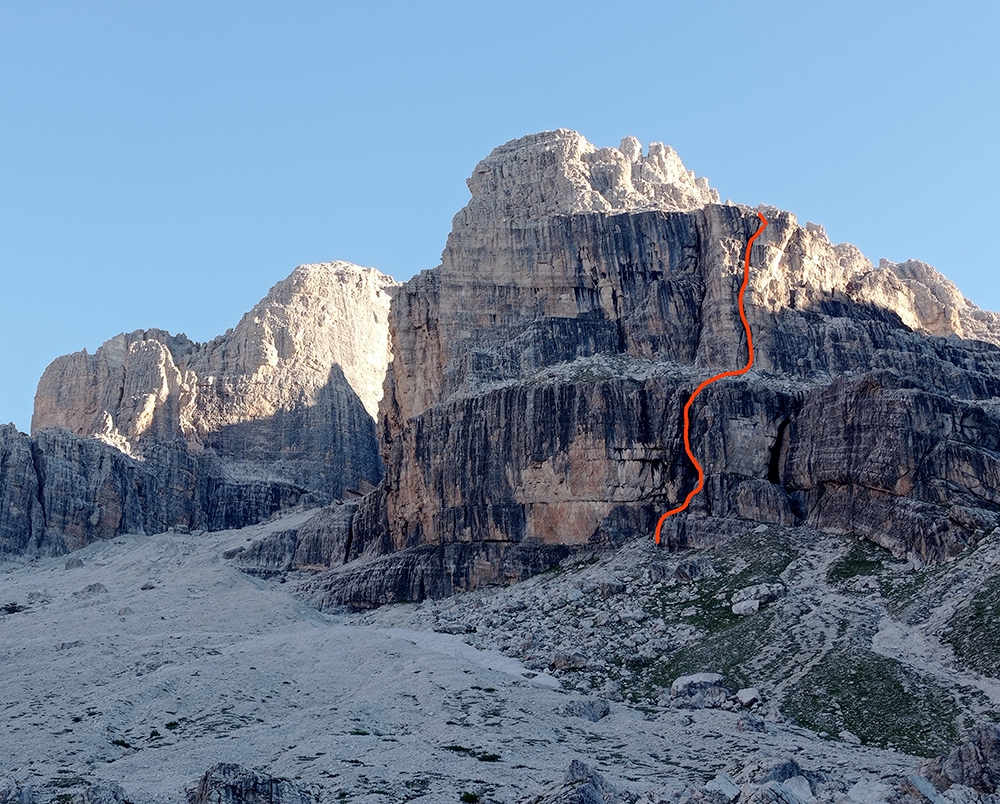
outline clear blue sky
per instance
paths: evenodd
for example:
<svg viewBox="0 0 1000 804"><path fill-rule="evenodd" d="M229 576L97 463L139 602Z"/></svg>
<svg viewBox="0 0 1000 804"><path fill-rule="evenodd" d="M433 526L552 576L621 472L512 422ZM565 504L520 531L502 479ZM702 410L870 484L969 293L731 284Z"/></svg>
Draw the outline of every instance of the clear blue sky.
<svg viewBox="0 0 1000 804"><path fill-rule="evenodd" d="M980 306L1000 310L995 239L1000 212L1000 4L993 2L615 2L238 2L0 2L0 420L28 429L35 383L47 363L60 354L96 346L120 331L157 326L203 341L223 332L298 263L342 259L380 268L401 280L438 263L452 216L469 197L464 182L477 161L500 143L536 130L574 128L598 145L615 145L627 134L673 145L687 164L728 198L753 205L766 201L824 225L833 240L855 242L872 260L922 258L949 275Z"/></svg>

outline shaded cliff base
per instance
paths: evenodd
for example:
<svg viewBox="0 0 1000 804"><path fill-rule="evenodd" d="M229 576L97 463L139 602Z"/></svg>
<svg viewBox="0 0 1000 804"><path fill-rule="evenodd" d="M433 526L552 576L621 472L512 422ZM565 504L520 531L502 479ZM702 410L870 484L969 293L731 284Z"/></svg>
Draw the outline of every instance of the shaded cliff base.
<svg viewBox="0 0 1000 804"><path fill-rule="evenodd" d="M248 529L199 535L122 536L59 558L9 558L1 567L7 604L0 611L9 650L0 731L0 789L10 802L65 802L96 786L134 802L203 801L457 801L465 792L485 802L627 801L658 802L755 801L927 804L937 800L995 804L995 740L976 726L1000 715L995 671L976 672L966 630L981 591L1000 578L1000 546L995 535L940 567L916 570L867 542L777 526L742 531L701 550L657 551L646 540L628 542L612 554L564 565L515 586L486 588L438 601L388 606L360 614L322 614L287 593L292 584L243 574L222 557L278 533L303 530L317 512L305 511ZM689 672L719 674L684 686L672 683ZM613 797L574 799L588 785ZM735 615L734 598L757 610Z"/></svg>
<svg viewBox="0 0 1000 804"><path fill-rule="evenodd" d="M77 435L62 427L49 427L29 436L10 425L0 426L0 554L57 555L128 533L160 533L168 530L207 531L245 527L294 508L323 506L340 497L357 497L371 490L384 476L375 438L375 424L336 367L327 384L320 389L318 402L256 420L219 428L211 445L194 450L182 439L146 440L133 451L95 437ZM328 434L315 423L338 422ZM270 452L262 454L252 446L266 441Z"/></svg>

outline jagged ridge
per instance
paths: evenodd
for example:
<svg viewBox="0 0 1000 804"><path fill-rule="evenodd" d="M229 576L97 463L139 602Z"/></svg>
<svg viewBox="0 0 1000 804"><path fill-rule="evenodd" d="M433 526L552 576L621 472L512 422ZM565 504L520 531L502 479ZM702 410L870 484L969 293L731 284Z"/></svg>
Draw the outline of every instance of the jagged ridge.
<svg viewBox="0 0 1000 804"><path fill-rule="evenodd" d="M31 438L6 427L0 435L0 491L0 551L58 552L126 532L158 532L171 527L213 529L249 525L297 503L321 504L376 484L384 474L376 447L374 420L388 357L387 319L392 279L374 270L340 262L300 266L225 334L204 345L160 330L143 330L115 336L90 356L85 350L53 361L39 382Z"/></svg>

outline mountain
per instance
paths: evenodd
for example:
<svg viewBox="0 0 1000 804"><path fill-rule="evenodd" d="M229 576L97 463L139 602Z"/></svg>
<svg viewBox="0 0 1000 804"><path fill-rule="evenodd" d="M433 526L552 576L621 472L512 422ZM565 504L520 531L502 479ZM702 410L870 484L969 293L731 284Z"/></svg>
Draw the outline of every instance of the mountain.
<svg viewBox="0 0 1000 804"><path fill-rule="evenodd" d="M374 270L338 263L299 267L228 333L203 345L153 329L115 337L96 352L58 358L39 382L32 436L0 428L0 651L6 678L0 708L0 804L461 801L530 804L1000 804L1000 473L1000 317L972 306L951 283L924 263L878 264L782 210L727 203L663 144L598 149L563 129L510 141L477 165L438 266L399 286ZM748 350L736 303L746 246L760 212L769 223L753 245L746 309L756 349L752 371L711 384L692 407L692 444L706 470L705 490L653 540L653 523L692 489L697 476L683 449L682 406L703 379L744 365Z"/></svg>
<svg viewBox="0 0 1000 804"><path fill-rule="evenodd" d="M331 556L331 573L310 583L307 593L321 605L372 605L521 579L581 551L652 533L658 516L681 501L697 479L683 448L681 408L701 379L745 364L747 349L736 305L744 247L758 225L757 210L718 201L718 194L683 168L672 149L625 140L619 149L595 148L574 132L559 129L506 143L477 165L468 183L473 197L456 216L440 265L401 286L390 313L391 362L379 419L386 478L380 490L362 503L347 553ZM769 224L755 245L746 308L757 352L749 374L716 384L700 396L693 413L692 441L708 476L688 515L667 520L667 546L707 545L753 521L863 535L902 558L933 563L955 555L994 528L1000 495L1000 315L977 309L945 278L921 262L872 264L851 244L833 245L817 224L800 225L789 212L762 206Z"/></svg>
<svg viewBox="0 0 1000 804"><path fill-rule="evenodd" d="M0 430L2 515L0 519L0 552L57 553L128 532L157 532L171 528L212 530L253 524L295 504L315 505L367 490L384 476L377 452L374 421L388 359L387 320L392 279L374 270L341 263L301 265L226 333L203 345L156 329L117 335L91 355L84 350L53 361L39 382L30 438L9 427Z"/></svg>

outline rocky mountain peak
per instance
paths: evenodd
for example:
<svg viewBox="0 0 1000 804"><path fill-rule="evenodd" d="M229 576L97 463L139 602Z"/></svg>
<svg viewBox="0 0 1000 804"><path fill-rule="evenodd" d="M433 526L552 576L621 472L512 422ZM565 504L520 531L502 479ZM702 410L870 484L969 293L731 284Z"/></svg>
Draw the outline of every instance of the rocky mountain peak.
<svg viewBox="0 0 1000 804"><path fill-rule="evenodd" d="M389 360L387 328L390 289L397 283L377 270L341 261L326 263L300 265L285 279L274 285L265 297L223 339L236 346L237 364L226 366L231 374L234 369L246 375L269 375L275 372L297 377L313 375L318 366L317 387L326 383L331 365L337 365L372 417L377 415L386 365Z"/></svg>
<svg viewBox="0 0 1000 804"><path fill-rule="evenodd" d="M376 416L388 360L388 291L396 282L377 271L343 262L301 265L275 286L233 329L203 345L155 328L114 336L90 356L84 351L56 359L46 370L37 386L32 431L62 426L79 436L95 436L131 454L145 437L161 441L179 437L198 450L211 440L211 433L245 422L315 405L334 372L340 372L369 415Z"/></svg>
<svg viewBox="0 0 1000 804"><path fill-rule="evenodd" d="M462 214L471 222L481 217L528 219L592 212L616 213L646 210L687 211L720 201L718 192L709 187L707 179L698 177L684 167L675 150L660 143L652 143L644 157L641 143L634 137L626 137L617 148L597 148L575 131L559 129L529 135L500 146L478 164L468 182L472 198Z"/></svg>
<svg viewBox="0 0 1000 804"><path fill-rule="evenodd" d="M300 266L275 286L233 329L205 344L155 328L115 335L92 354L84 350L55 359L38 382L31 436L0 430L0 512L0 551L59 552L127 532L157 532L168 527L212 529L250 524L298 503L318 504L369 488L384 475L375 440L375 419L389 356L388 329L389 293L395 281L373 269L339 262Z"/></svg>

